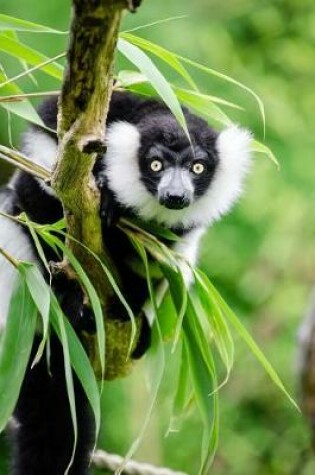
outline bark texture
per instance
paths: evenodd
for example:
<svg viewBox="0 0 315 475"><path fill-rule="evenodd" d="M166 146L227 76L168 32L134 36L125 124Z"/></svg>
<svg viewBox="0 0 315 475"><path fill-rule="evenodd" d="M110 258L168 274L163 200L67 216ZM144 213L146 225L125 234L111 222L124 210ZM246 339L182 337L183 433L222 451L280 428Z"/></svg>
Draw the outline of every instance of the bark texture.
<svg viewBox="0 0 315 475"><path fill-rule="evenodd" d="M106 378L112 378L124 375L128 370L131 361L126 361L131 330L129 322L122 324L106 318L108 301L113 291L101 267L95 258L75 241L78 241L95 253L115 273L113 263L103 243L99 211L100 195L93 178L92 171L97 154L106 152L105 135L105 126L113 80L113 63L120 22L124 8L134 12L140 2L128 0L73 0L73 10L70 42L67 57L67 63L59 106L58 127L59 144L57 165L52 178L52 185L63 204L68 233L76 240L69 240L68 245L80 262L94 286L102 302L106 331ZM95 371L99 373L96 341L89 339L91 358ZM67 272L68 263L64 262L64 271Z"/></svg>

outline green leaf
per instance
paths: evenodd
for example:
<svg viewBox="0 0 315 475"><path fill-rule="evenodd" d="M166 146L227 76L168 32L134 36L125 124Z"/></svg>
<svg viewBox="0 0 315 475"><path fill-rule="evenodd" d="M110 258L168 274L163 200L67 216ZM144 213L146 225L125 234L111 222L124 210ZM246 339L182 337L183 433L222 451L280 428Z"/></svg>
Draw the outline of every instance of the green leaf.
<svg viewBox="0 0 315 475"><path fill-rule="evenodd" d="M196 62L179 55L175 55L179 60L209 75L211 75L230 83L244 90L248 93L253 96L258 105L263 124L264 137L265 135L265 129L266 125L265 110L263 102L260 98L252 89L231 77L215 70L211 68L206 67Z"/></svg>
<svg viewBox="0 0 315 475"><path fill-rule="evenodd" d="M145 222L140 219L133 218L131 219L121 219L120 222L125 225L137 231L141 232L145 231L154 237L165 239L168 241L175 242L179 240L178 236L170 230L154 222Z"/></svg>
<svg viewBox="0 0 315 475"><path fill-rule="evenodd" d="M183 62L196 69L230 83L244 90L248 93L253 96L258 105L261 116L262 117L264 134L265 136L265 122L266 124L264 104L260 98L252 89L231 77L213 69L207 67L189 59L165 49L138 36L127 33L122 33L121 38L125 38L130 42L154 54L166 62L184 78L188 73L187 82L189 82L190 75L184 67L184 75L179 68L183 68ZM190 81L190 86L195 89L194 85Z"/></svg>
<svg viewBox="0 0 315 475"><path fill-rule="evenodd" d="M170 266L166 266L160 263L164 276L168 283L172 300L177 312L177 322L174 334L174 337L172 349L172 353L174 353L180 338L183 323L183 319L187 308L188 296L187 290L184 279L179 266L175 272Z"/></svg>
<svg viewBox="0 0 315 475"><path fill-rule="evenodd" d="M280 169L280 165L277 159L273 153L270 149L270 148L260 142L256 140L252 140L252 148L254 152L261 153L265 155L275 164L278 169Z"/></svg>
<svg viewBox="0 0 315 475"><path fill-rule="evenodd" d="M172 21L184 19L188 17L188 15L179 15L177 16L169 17L152 22L142 25L140 25L131 29L122 31L122 34L128 33L136 31L143 29L150 28L153 26L154 26L167 23Z"/></svg>
<svg viewBox="0 0 315 475"><path fill-rule="evenodd" d="M198 318L194 311L191 301L189 300L187 308L186 318L184 320L184 328L185 334L184 343L186 346L193 385L197 403L199 408L203 423L203 432L201 454L201 467L199 473L201 475L208 475L218 443L218 435L219 421L217 381L215 367L211 351L208 345L204 344L202 330L198 324Z"/></svg>
<svg viewBox="0 0 315 475"><path fill-rule="evenodd" d="M7 324L0 340L0 432L4 429L15 407L28 363L34 338L37 318L37 309L31 296L30 292L24 279L21 276L18 280L16 288L11 299L8 315Z"/></svg>
<svg viewBox="0 0 315 475"><path fill-rule="evenodd" d="M7 31L11 30L18 31L26 31L36 33L45 33L60 34L64 35L69 33L61 31L45 26L18 18L14 17L8 15L0 14L0 31Z"/></svg>
<svg viewBox="0 0 315 475"><path fill-rule="evenodd" d="M39 257L47 272L50 277L50 282L51 280L51 271L41 243L36 233L36 224L31 222L27 215L24 212L24 215L25 221L33 240Z"/></svg>
<svg viewBox="0 0 315 475"><path fill-rule="evenodd" d="M105 329L101 304L98 296L95 289L83 268L72 252L70 250L57 236L50 235L50 239L67 257L71 265L75 271L78 276L88 295L90 303L92 307L94 313L96 325L97 333L97 338L99 353L100 362L101 366L102 374L105 374Z"/></svg>
<svg viewBox="0 0 315 475"><path fill-rule="evenodd" d="M127 88L136 84L140 84L146 82L147 82L147 77L140 73L136 71L123 70L118 72L118 74L116 78L116 82L114 86L114 89L124 87L122 88Z"/></svg>
<svg viewBox="0 0 315 475"><path fill-rule="evenodd" d="M208 278L205 282L199 273L195 271L195 287L199 298L200 306L199 311L201 316L203 315L205 320L209 323L213 338L213 340L218 350L227 372L224 383L228 380L231 371L233 366L234 358L234 343L228 326L225 320L220 307L213 295L210 288L208 286Z"/></svg>
<svg viewBox="0 0 315 475"><path fill-rule="evenodd" d="M67 318L63 318L65 332L67 338L71 365L79 379L85 392L93 413L95 421L95 440L99 434L101 416L100 409L100 395L96 379L91 365L87 355L78 337L72 327ZM55 296L52 294L51 298L53 311L51 314L51 323L60 340L61 340L62 336L58 318L58 314L63 313Z"/></svg>
<svg viewBox="0 0 315 475"><path fill-rule="evenodd" d="M127 32L123 32L120 36L128 41L133 44L153 54L167 64L181 76L188 84L193 90L198 90L196 85L191 76L186 69L178 59L175 54L164 48L156 44L137 36L131 34Z"/></svg>
<svg viewBox="0 0 315 475"><path fill-rule="evenodd" d="M49 60L49 58L32 48L19 41L8 38L3 32L0 36L0 50L9 55L21 60L21 59L25 61L29 64L37 66L39 64ZM42 67L42 71L51 76L59 80L62 80L63 74L63 67L57 63L51 63L53 64L48 64Z"/></svg>
<svg viewBox="0 0 315 475"><path fill-rule="evenodd" d="M51 311L52 319L55 323L55 329L60 339L62 346L64 361L65 378L69 403L72 422L74 435L74 440L72 452L65 474L66 475L68 474L72 464L73 464L76 448L77 447L78 433L77 417L75 396L74 387L73 376L71 368L71 363L69 345L68 336L65 327L65 319L60 307L56 300L52 296L52 300Z"/></svg>
<svg viewBox="0 0 315 475"><path fill-rule="evenodd" d="M12 77L7 79L0 84L0 89L8 84L13 83L22 78L26 76L33 77L32 74L34 72L43 69L47 65L54 63L59 59L63 58L65 55L65 53L61 53L51 58L49 58L44 61L37 64L31 68L24 67L24 71ZM49 91L47 92L36 92L24 94L25 97L36 97L42 95L49 95L56 94L56 91ZM25 61L21 62L26 65Z"/></svg>
<svg viewBox="0 0 315 475"><path fill-rule="evenodd" d="M43 330L42 339L35 357L33 364L37 363L43 354L44 348L48 335L50 304L50 289L39 269L34 264L30 264L22 261L17 268L24 279L30 293L38 311L41 316L43 325Z"/></svg>
<svg viewBox="0 0 315 475"><path fill-rule="evenodd" d="M133 346L134 340L137 334L137 328L135 316L131 308L120 289L111 271L97 255L84 245L74 238L61 230L65 227L65 220L61 220L52 226L45 226L45 232L50 230L50 232L57 232L67 238L74 241L92 255L102 268L109 282L121 303L124 307L131 321L131 333L130 346L129 350L130 352ZM52 236L50 240L56 243L56 237ZM63 247L62 241L60 241L62 249ZM50 236L49 231L47 234ZM41 233L44 231L40 231Z"/></svg>
<svg viewBox="0 0 315 475"><path fill-rule="evenodd" d="M150 298L150 302L152 306L155 317L151 335L151 345L147 355L147 361L149 366L150 386L151 393L148 407L145 413L145 418L138 436L128 451L123 463L117 472L117 475L121 474L127 461L132 457L138 448L143 438L151 417L156 401L163 376L165 367L165 357L162 337L157 318L158 306L150 275L149 263L144 246L135 240L134 244L143 262L146 272L147 282Z"/></svg>
<svg viewBox="0 0 315 475"><path fill-rule="evenodd" d="M42 126L45 126L42 120L39 116L36 110L33 106L29 100L26 100L22 102L0 102L0 106L7 111L16 115L32 123ZM23 94L23 91L15 84L8 84L3 87L2 88L0 84L0 90L1 94L6 96ZM4 74L0 70L0 82L5 82L6 78Z"/></svg>
<svg viewBox="0 0 315 475"><path fill-rule="evenodd" d="M19 41L18 35L17 35L16 31L10 30L8 31L5 32L5 33L9 38L13 38L14 40ZM32 74L30 72L28 75L30 80L32 81L36 88L38 85L38 84L36 80ZM27 69L27 64L24 60L20 60L20 63L24 71L24 73ZM1 32L1 28L0 30Z"/></svg>
<svg viewBox="0 0 315 475"><path fill-rule="evenodd" d="M241 323L234 313L215 288L204 273L199 270L198 272L202 277L204 281L208 281L208 285L217 301L220 305L223 311L230 323L238 333L251 350L253 354L264 368L266 372L274 383L286 396L295 408L299 411L300 410L297 404L293 399L285 388L282 382L276 372L253 339L246 329Z"/></svg>
<svg viewBox="0 0 315 475"><path fill-rule="evenodd" d="M165 78L151 60L141 49L122 38L119 38L117 46L118 50L144 74L162 99L169 108L176 118L178 122L184 130L187 136L189 137L186 121L180 105L171 87Z"/></svg>
<svg viewBox="0 0 315 475"><path fill-rule="evenodd" d="M187 345L182 344L181 353L181 357L179 363L179 369L178 378L176 386L176 392L173 404L171 419L170 427L169 431L172 431L176 425L177 421L181 419L186 410L188 405L187 402L190 398L191 392L189 375L190 377L189 366L189 361L188 356Z"/></svg>
<svg viewBox="0 0 315 475"><path fill-rule="evenodd" d="M232 123L231 119L214 103L210 96L179 88L174 88L174 92L175 92L178 99L180 101L201 115L202 115L208 119L213 119L228 126ZM224 103L223 99L221 103ZM227 105L227 103L224 104Z"/></svg>

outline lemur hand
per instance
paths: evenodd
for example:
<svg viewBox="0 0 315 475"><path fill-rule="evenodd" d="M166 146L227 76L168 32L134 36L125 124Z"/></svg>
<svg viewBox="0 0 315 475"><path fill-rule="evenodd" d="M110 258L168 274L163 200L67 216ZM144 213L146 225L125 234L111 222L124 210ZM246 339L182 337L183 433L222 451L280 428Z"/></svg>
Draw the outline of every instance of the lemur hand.
<svg viewBox="0 0 315 475"><path fill-rule="evenodd" d="M108 189L106 185L100 188L101 197L100 210L100 215L102 223L102 227L107 228L111 227L117 224L120 216L120 208L117 202L116 202L114 194Z"/></svg>

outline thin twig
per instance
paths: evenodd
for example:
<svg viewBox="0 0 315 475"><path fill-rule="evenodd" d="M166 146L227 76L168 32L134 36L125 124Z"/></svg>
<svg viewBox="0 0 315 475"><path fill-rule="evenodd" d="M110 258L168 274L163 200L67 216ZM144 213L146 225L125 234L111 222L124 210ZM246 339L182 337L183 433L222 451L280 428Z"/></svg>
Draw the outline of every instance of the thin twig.
<svg viewBox="0 0 315 475"><path fill-rule="evenodd" d="M19 263L19 261L14 258L3 249L0 246L0 254L9 262L16 268L18 267Z"/></svg>
<svg viewBox="0 0 315 475"><path fill-rule="evenodd" d="M12 164L22 170L32 174L33 175L44 180L48 180L51 178L51 174L49 170L40 165L35 163L29 158L20 152L9 148L2 145L0 145L0 157L9 163Z"/></svg>
<svg viewBox="0 0 315 475"><path fill-rule="evenodd" d="M10 83L15 82L19 79L25 76L29 75L33 72L41 69L47 65L61 58L65 57L66 53L63 52L54 57L50 58L39 64L33 67L28 69L17 75L13 77L8 79L0 84L0 89Z"/></svg>
<svg viewBox="0 0 315 475"><path fill-rule="evenodd" d="M59 90L55 90L53 91L45 91L41 92L29 93L13 95L4 96L0 96L0 103L5 102L3 103L10 102L18 102L26 100L29 98L43 97L50 96L57 96L61 95Z"/></svg>

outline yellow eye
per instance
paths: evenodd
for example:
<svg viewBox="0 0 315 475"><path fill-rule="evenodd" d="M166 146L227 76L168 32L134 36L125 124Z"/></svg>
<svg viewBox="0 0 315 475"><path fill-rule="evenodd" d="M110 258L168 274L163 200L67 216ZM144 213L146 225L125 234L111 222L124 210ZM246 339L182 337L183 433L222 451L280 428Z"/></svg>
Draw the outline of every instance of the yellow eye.
<svg viewBox="0 0 315 475"><path fill-rule="evenodd" d="M163 165L161 161L156 159L157 160L153 160L150 165L152 171L157 172L161 171L163 167Z"/></svg>
<svg viewBox="0 0 315 475"><path fill-rule="evenodd" d="M203 173L205 169L205 166L201 163L195 163L192 168L193 173L196 173L194 174L199 175Z"/></svg>

